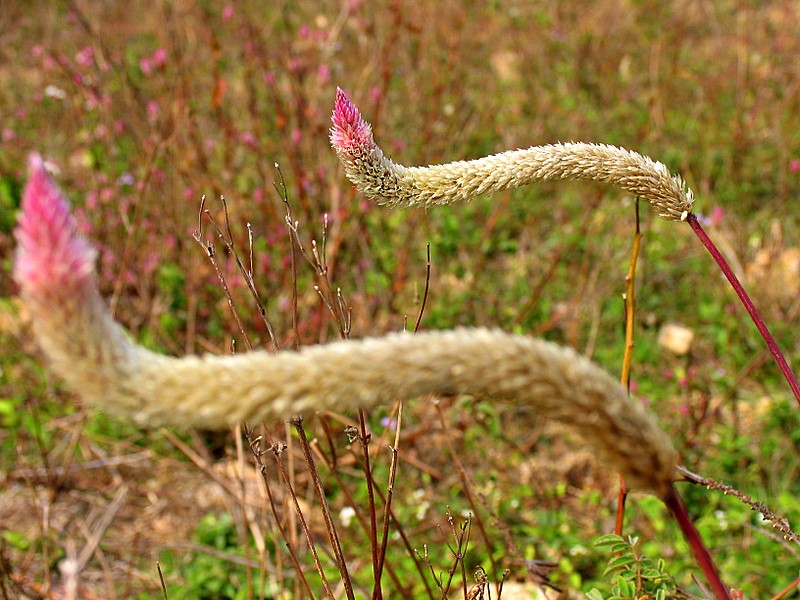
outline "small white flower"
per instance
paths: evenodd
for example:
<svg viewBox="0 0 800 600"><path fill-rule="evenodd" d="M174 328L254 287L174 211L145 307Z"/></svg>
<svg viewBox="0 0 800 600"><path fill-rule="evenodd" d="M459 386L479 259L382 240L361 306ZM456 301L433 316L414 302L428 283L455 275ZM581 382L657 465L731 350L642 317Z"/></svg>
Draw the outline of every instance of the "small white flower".
<svg viewBox="0 0 800 600"><path fill-rule="evenodd" d="M49 85L44 89L44 94L48 97L54 98L62 100L66 98L68 94L64 90L53 85Z"/></svg>
<svg viewBox="0 0 800 600"><path fill-rule="evenodd" d="M572 556L583 556L589 554L589 551L584 546L580 545L575 545L569 549L569 554Z"/></svg>
<svg viewBox="0 0 800 600"><path fill-rule="evenodd" d="M340 521L345 528L348 528L356 514L354 508L347 506L340 510L339 517Z"/></svg>
<svg viewBox="0 0 800 600"><path fill-rule="evenodd" d="M420 521L425 518L430 507L430 502L424 498L425 494L425 490L418 488L412 494L413 501L416 505L416 510L415 517Z"/></svg>

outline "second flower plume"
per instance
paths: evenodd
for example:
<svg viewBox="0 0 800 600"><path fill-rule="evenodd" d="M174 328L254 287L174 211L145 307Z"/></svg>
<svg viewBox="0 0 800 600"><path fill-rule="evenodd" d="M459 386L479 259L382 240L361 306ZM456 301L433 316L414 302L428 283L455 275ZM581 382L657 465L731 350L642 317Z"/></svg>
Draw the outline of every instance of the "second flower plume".
<svg viewBox="0 0 800 600"><path fill-rule="evenodd" d="M330 133L331 143L343 165L347 176L365 195L383 204L402 207L438 205L471 199L477 196L547 180L586 179L613 184L648 201L659 216L668 220L685 220L692 208L693 194L680 176L672 174L664 164L632 151L610 145L583 143L558 143L505 152L473 160L421 167L406 167L390 160L375 142L370 124L365 121L343 90L337 89Z"/></svg>

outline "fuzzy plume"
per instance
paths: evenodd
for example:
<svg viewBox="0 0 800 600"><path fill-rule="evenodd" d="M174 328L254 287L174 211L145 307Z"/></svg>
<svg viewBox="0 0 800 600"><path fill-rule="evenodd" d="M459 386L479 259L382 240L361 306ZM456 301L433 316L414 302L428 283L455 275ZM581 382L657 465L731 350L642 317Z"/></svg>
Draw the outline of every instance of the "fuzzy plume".
<svg viewBox="0 0 800 600"><path fill-rule="evenodd" d="M527 405L542 414L572 426L634 485L664 495L669 488L677 458L670 441L640 404L629 399L621 386L600 368L568 349L539 340L484 329L405 334L314 347L298 352L255 352L234 356L210 356L175 358L158 355L130 342L122 328L112 320L98 292L91 245L77 233L67 202L37 157L33 159L16 236L19 242L14 272L34 324L35 334L53 369L86 401L143 426L190 426L219 429L244 420L285 419L291 415L378 405L430 393L468 394ZM355 138L367 131L356 127L350 131Z"/></svg>
<svg viewBox="0 0 800 600"><path fill-rule="evenodd" d="M88 280L92 277L95 251L85 240L75 234L76 224L69 210L69 205L48 173L40 156L35 154L29 158L29 177L22 200L20 218L15 234L18 244L14 275L24 291L39 290L43 292L75 289L86 285Z"/></svg>
<svg viewBox="0 0 800 600"><path fill-rule="evenodd" d="M36 154L29 159L29 176L23 195L20 215L15 234L18 243L14 266L14 277L20 288L20 295L31 317L37 338L53 369L83 396L92 399L102 398L106 390L114 389L140 361L159 357L129 341L124 331L110 316L98 290L94 265L96 252L89 242L79 234L67 200L46 169L42 159Z"/></svg>
<svg viewBox="0 0 800 600"><path fill-rule="evenodd" d="M333 126L330 131L331 144L338 154L344 157L360 157L376 148L376 145L373 138L371 125L364 120L355 106L348 98L343 90L337 88L334 110L332 116Z"/></svg>
<svg viewBox="0 0 800 600"><path fill-rule="evenodd" d="M395 163L386 157L373 138L371 128L340 88L337 92L332 119L331 142L345 169L346 175L365 195L383 204L402 207L436 205L471 199L477 196L541 181L565 179L586 179L613 184L648 201L659 216L668 220L684 220L691 210L693 195L680 176L672 175L665 165L632 151L604 144L560 143L510 151L474 160L422 167L406 167Z"/></svg>

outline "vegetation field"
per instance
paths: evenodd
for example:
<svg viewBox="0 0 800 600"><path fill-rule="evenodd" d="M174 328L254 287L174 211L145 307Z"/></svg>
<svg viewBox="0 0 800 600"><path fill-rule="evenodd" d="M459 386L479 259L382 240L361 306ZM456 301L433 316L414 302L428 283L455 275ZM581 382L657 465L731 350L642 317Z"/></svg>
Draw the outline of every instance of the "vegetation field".
<svg viewBox="0 0 800 600"><path fill-rule="evenodd" d="M282 350L401 331L479 326L536 336L575 348L619 378L631 320L630 394L656 414L688 470L708 480L676 484L725 583L743 598L794 598L800 578L800 517L800 405L728 282L686 223L661 221L644 202L616 189L587 182L549 182L449 206L401 210L377 206L349 183L328 140L336 88L347 90L391 159L408 166L442 163L563 140L620 145L663 162L695 191L695 215L753 299L790 365L800 362L800 5L795 0L379 1L60 0L49 2L0 1L0 598L90 599L409 598L711 598L703 572L661 501L634 489L619 512L619 478L578 436L532 412L482 397L423 397L368 412L325 413L290 423L248 423L222 434L185 429L144 430L85 404L49 371L12 275L15 225L31 153L40 153L71 202L82 233L96 246L98 279L111 312L140 344L169 355ZM621 536L613 537L618 515L624 517Z"/></svg>

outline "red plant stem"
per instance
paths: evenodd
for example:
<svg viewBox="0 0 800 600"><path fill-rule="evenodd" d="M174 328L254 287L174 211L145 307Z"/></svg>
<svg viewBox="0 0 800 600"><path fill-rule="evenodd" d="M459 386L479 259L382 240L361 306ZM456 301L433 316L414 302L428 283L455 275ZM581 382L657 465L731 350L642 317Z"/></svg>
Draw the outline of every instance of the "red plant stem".
<svg viewBox="0 0 800 600"><path fill-rule="evenodd" d="M673 485L662 499L677 522L698 563L717 600L730 600L731 596L728 590L721 580L716 567L698 532L693 523L684 504Z"/></svg>
<svg viewBox="0 0 800 600"><path fill-rule="evenodd" d="M628 494L628 489L623 475L619 475L619 482L618 501L614 532L617 536L622 536L624 524L625 509L626 501Z"/></svg>
<svg viewBox="0 0 800 600"><path fill-rule="evenodd" d="M770 600L781 600L787 595L793 591L800 583L800 577L798 577L778 594Z"/></svg>
<svg viewBox="0 0 800 600"><path fill-rule="evenodd" d="M800 405L800 386L781 351L758 311L729 265L702 227L695 214L689 214L686 219L694 232L711 255L726 277L750 316L766 343L769 350L788 383L799 405Z"/></svg>

